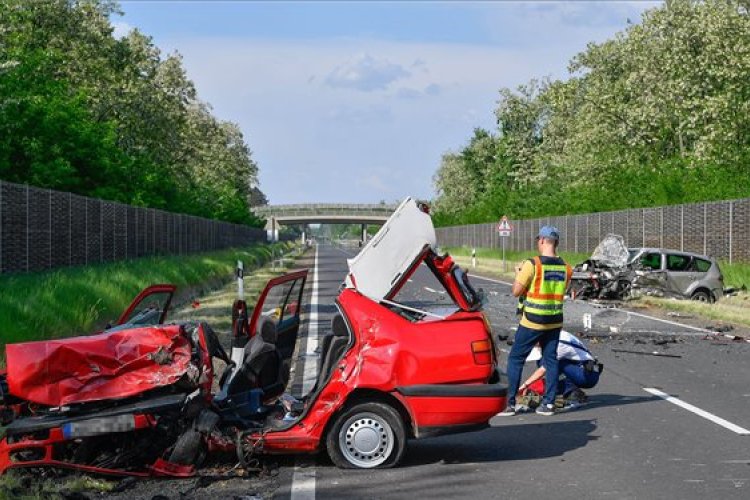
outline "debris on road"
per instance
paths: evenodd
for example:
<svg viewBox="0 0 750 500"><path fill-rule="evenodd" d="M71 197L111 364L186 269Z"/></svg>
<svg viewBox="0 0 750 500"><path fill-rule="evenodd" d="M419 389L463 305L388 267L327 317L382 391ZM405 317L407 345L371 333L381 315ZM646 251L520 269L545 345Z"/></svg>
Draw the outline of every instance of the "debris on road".
<svg viewBox="0 0 750 500"><path fill-rule="evenodd" d="M662 357L679 358L683 356L675 354L671 354L655 351L647 352L649 351L639 351L624 349L618 349L614 348L610 351L620 353L627 353L631 354L644 355Z"/></svg>

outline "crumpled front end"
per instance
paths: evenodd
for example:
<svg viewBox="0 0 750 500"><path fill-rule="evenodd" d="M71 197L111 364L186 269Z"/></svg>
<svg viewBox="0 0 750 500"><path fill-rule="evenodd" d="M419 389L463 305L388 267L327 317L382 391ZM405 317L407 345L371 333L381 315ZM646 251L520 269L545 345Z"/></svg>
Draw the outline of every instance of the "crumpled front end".
<svg viewBox="0 0 750 500"><path fill-rule="evenodd" d="M124 398L176 383L191 369L191 346L180 325L158 327L147 327L58 340L12 344L6 346L7 360L7 381L9 393L18 398L29 402L52 407L103 400Z"/></svg>

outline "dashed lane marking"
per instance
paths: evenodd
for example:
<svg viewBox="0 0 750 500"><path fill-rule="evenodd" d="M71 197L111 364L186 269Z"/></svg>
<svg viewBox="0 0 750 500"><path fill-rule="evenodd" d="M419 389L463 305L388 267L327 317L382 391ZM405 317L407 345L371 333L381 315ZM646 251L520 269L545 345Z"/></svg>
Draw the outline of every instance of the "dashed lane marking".
<svg viewBox="0 0 750 500"><path fill-rule="evenodd" d="M694 406L666 393L654 388L644 388L644 390L667 401L691 412L719 425L740 435L750 435L750 430L741 427L713 414Z"/></svg>

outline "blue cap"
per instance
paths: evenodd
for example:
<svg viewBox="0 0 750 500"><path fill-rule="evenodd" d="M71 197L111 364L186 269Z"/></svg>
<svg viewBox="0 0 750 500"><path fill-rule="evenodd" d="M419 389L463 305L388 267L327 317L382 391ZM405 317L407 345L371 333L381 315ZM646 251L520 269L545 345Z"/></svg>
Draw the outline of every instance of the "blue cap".
<svg viewBox="0 0 750 500"><path fill-rule="evenodd" d="M540 230L537 238L541 238L553 240L558 241L559 239L559 231L557 227L551 226L543 226Z"/></svg>

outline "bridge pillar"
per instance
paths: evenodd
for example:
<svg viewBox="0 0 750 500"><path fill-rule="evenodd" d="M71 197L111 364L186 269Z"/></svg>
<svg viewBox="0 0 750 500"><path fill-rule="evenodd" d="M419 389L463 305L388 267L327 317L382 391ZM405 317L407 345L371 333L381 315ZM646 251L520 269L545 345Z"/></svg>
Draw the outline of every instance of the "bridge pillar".
<svg viewBox="0 0 750 500"><path fill-rule="evenodd" d="M302 226L301 235L301 243L304 245L307 239L306 236L306 232L307 226L305 225Z"/></svg>
<svg viewBox="0 0 750 500"><path fill-rule="evenodd" d="M363 244L363 245L367 243L367 224L361 224L361 240Z"/></svg>

